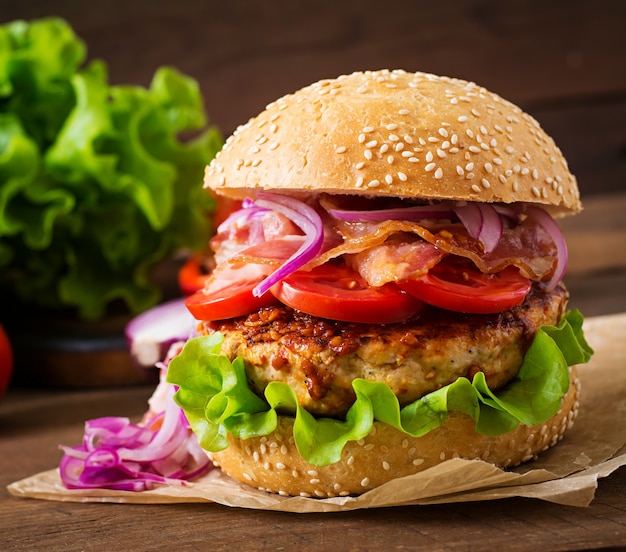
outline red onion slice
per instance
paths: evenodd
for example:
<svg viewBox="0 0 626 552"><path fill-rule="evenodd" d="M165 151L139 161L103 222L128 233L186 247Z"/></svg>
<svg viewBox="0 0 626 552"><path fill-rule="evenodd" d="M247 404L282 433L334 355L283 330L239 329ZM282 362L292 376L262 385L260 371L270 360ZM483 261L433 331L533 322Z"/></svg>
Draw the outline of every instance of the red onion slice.
<svg viewBox="0 0 626 552"><path fill-rule="evenodd" d="M439 205L413 206L389 209L369 210L360 210L328 209L329 214L335 218L341 220L348 222L374 222L390 220L407 220L416 221L426 219L448 219L455 213L450 205L442 204Z"/></svg>
<svg viewBox="0 0 626 552"><path fill-rule="evenodd" d="M568 257L567 245L563 235L559 226L549 213L537 206L527 205L523 211L527 216L543 228L546 233L550 236L557 250L556 265L551 278L546 286L546 291L552 291L563 278L567 267Z"/></svg>
<svg viewBox="0 0 626 552"><path fill-rule="evenodd" d="M275 284L290 274L298 270L316 256L322 248L324 237L323 223L317 212L307 204L293 197L269 193L259 193L254 203L260 207L273 210L282 214L288 218L305 233L305 240L296 252L286 260L284 264L273 272L253 289L253 294L258 298L265 293Z"/></svg>
<svg viewBox="0 0 626 552"><path fill-rule="evenodd" d="M454 212L465 227L469 235L481 243L486 254L490 254L497 246L501 238L503 230L503 225L499 214L493 206L489 204L479 203L468 203L454 208Z"/></svg>
<svg viewBox="0 0 626 552"><path fill-rule="evenodd" d="M186 341L195 334L197 322L184 304L184 298L180 298L159 305L133 318L125 328L126 338L131 356L136 365L142 368L151 368L164 359L170 346L177 341Z"/></svg>
<svg viewBox="0 0 626 552"><path fill-rule="evenodd" d="M268 210L255 204L251 199L247 198L242 201L242 207L232 213L220 224L216 230L217 234L225 232L238 221L245 223L253 219L262 217Z"/></svg>

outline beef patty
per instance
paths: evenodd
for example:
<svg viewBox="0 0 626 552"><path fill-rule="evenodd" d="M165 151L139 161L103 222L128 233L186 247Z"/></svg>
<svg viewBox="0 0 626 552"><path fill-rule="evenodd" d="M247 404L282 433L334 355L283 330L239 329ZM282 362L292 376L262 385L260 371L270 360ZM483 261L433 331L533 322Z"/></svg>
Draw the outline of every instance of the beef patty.
<svg viewBox="0 0 626 552"><path fill-rule="evenodd" d="M456 313L430 307L416 319L408 322L388 325L348 323L314 317L282 305L272 306L243 317L215 322L205 322L203 331L208 334L219 330L224 336L222 352L232 359L240 355L244 360L251 389L261 395L270 381L284 381L294 390L301 405L316 416L343 417L355 398L351 383L356 377L387 384L398 398L401 405L407 404L462 377L472 378L478 370L484 373L491 390L499 389L518 373L525 353L541 325L557 325L566 307L569 293L562 284L549 294L533 288L522 305L501 313L486 315Z"/></svg>

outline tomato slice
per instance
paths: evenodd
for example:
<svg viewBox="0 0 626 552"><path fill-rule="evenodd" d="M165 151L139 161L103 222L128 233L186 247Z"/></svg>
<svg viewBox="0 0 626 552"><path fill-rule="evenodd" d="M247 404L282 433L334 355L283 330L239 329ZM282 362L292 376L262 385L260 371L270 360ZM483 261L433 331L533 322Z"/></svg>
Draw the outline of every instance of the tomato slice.
<svg viewBox="0 0 626 552"><path fill-rule="evenodd" d="M370 287L364 279L355 271L344 265L323 264L308 271L296 271L274 286L271 290L281 302L293 308L314 316L350 322L387 324L405 321L418 313L424 307L423 303L391 283L378 288Z"/></svg>
<svg viewBox="0 0 626 552"><path fill-rule="evenodd" d="M408 280L398 283L399 287L415 297L431 305L445 309L459 312L484 314L500 312L521 304L531 288L531 281L520 274L517 268L510 266L495 274L484 274L467 262L445 259L439 263L426 274L417 279Z"/></svg>
<svg viewBox="0 0 626 552"><path fill-rule="evenodd" d="M213 271L204 288L186 298L185 304L195 319L209 321L226 319L248 314L276 302L275 298L269 291L260 297L255 297L252 293L253 288L272 272L272 267L268 265L247 263L226 263Z"/></svg>
<svg viewBox="0 0 626 552"><path fill-rule="evenodd" d="M201 260L199 255L191 255L185 262L178 272L178 282L179 288L184 295L189 295L203 288L209 276L207 272L203 270Z"/></svg>
<svg viewBox="0 0 626 552"><path fill-rule="evenodd" d="M9 384L13 370L13 351L8 337L2 325L0 323L0 399L3 396Z"/></svg>

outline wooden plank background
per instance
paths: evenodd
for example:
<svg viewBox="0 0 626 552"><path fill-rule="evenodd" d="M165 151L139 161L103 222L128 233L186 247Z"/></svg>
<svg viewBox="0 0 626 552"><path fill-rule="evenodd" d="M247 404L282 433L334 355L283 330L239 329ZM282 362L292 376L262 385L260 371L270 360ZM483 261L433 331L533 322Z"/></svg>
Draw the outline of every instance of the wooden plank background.
<svg viewBox="0 0 626 552"><path fill-rule="evenodd" d="M109 65L111 82L148 84L157 67L168 63L199 80L211 119L227 135L275 98L322 78L365 69L396 68L425 71L473 80L523 107L538 119L561 147L579 181L583 195L626 190L626 2L611 0L520 0L501 2L489 0L446 1L398 0L387 2L368 0L273 0L266 1L230 0L223 2L200 0L112 0L86 3L81 0L0 0L0 21L56 15L64 16L88 44L90 58L103 58Z"/></svg>

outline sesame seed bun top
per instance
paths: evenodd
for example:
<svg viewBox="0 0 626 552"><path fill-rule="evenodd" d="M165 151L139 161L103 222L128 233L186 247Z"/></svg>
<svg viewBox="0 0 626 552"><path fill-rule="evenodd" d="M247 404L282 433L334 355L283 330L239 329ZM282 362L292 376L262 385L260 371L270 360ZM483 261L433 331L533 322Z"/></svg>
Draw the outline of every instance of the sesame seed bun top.
<svg viewBox="0 0 626 552"><path fill-rule="evenodd" d="M471 82L429 74L382 70L374 72L360 72L320 81L275 101L257 116L238 128L206 170L205 185L220 194L241 198L251 194L252 189L288 192L321 192L440 200L445 199L506 203L527 202L544 205L553 215L560 216L581 211L578 186L560 150L535 119L513 104Z"/></svg>

